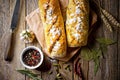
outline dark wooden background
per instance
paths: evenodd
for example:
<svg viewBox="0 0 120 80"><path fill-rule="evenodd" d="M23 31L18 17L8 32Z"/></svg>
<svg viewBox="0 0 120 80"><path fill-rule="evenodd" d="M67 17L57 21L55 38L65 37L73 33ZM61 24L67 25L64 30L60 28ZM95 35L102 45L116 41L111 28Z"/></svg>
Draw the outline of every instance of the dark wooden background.
<svg viewBox="0 0 120 80"><path fill-rule="evenodd" d="M80 61L82 65L81 64L83 74L85 80L120 80L120 28L113 28L115 29L112 33L108 31L104 24L101 23L100 27L96 34L101 37L104 37L112 39L115 41L117 41L117 43L113 45L107 47L108 49L108 50L105 55L105 58L100 58L100 67L95 77L94 73L94 64L91 60L90 62L82 60ZM31 44L24 44L19 38L19 34L20 32L28 27L25 21L25 16L37 8L38 8L37 0L21 0L22 5L21 8L21 12L20 16L17 30L15 32L13 40L12 40L14 44L12 46L12 50L14 54L14 56L12 62L8 62L4 61L3 55L4 55L2 51L4 49L4 45L0 46L0 80L31 80L27 77L17 72L16 69L25 69L21 64L19 58L20 52L23 51L21 50L27 46L32 45L34 45L40 47L37 41ZM10 25L12 15L15 3L16 0L0 0L0 44L1 44L6 40L1 40L1 39L3 35L8 29ZM102 8L103 8L113 15L120 23L120 0L100 0ZM65 76L67 80L81 80L74 72L74 66L75 62L73 62L77 59L73 58L72 59L74 60L72 60L66 64L63 65L63 62L57 61L53 63L57 63L61 64L62 68L58 70ZM51 75L48 74L48 72L45 72L33 70L33 72L38 73L39 73L41 78L44 80L54 80L57 73L56 71L56 67L51 66L51 71L53 71L53 74ZM69 64L72 71L71 72L64 70L65 66L67 65Z"/></svg>

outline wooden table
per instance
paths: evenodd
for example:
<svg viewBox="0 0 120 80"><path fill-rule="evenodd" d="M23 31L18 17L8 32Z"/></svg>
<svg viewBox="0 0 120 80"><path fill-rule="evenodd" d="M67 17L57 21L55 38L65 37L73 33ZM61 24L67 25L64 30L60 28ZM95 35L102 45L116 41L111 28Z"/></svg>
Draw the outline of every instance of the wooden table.
<svg viewBox="0 0 120 80"><path fill-rule="evenodd" d="M100 58L100 67L95 77L94 73L94 65L93 61L86 61L82 60L80 61L82 65L81 66L84 77L84 80L120 80L120 28L115 28L114 32L112 32L112 33L108 31L104 24L101 24L101 26L98 31L97 35L100 36L113 39L113 40L117 41L117 43L108 47L108 50L105 55L105 58ZM12 46L12 50L14 54L14 56L12 62L8 62L4 61L2 50L2 47L4 47L4 46L0 46L0 80L31 80L27 77L17 72L16 69L25 69L21 64L19 58L20 54L23 49L24 48L30 45L34 45L40 47L40 46L37 41L31 44L24 44L19 38L19 34L20 32L28 27L25 21L25 16L38 7L37 0L21 0L22 4L21 8L21 12L17 29L16 29L13 40L12 40L14 44ZM16 0L0 0L0 36L1 38L2 36L9 27L11 20L12 15L15 3ZM63 62L59 61L54 62L54 63L58 63L61 65L61 69L57 72L63 73L66 78L66 80L81 80L74 72L74 66L76 58L75 56L74 58L65 64L63 66ZM120 0L100 0L101 2L102 7L112 14L120 23ZM48 71L46 72L34 70L32 71L41 75L38 77L40 77L44 80L54 80L57 73L56 70L56 66L55 68L52 64L51 66L51 69ZM71 71L65 70L64 68L68 65L70 65ZM53 71L53 72L50 76L48 73L49 71ZM2 42L0 37L0 39L0 43L4 42L3 41Z"/></svg>

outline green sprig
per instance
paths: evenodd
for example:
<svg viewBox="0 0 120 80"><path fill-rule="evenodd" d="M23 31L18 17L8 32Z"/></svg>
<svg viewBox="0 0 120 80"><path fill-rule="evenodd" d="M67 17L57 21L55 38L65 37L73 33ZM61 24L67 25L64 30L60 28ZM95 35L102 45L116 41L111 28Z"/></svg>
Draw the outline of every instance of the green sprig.
<svg viewBox="0 0 120 80"><path fill-rule="evenodd" d="M107 38L97 38L96 41L101 44L108 45L114 44L116 42L112 40Z"/></svg>
<svg viewBox="0 0 120 80"><path fill-rule="evenodd" d="M34 80L43 80L38 78L38 74L35 74L28 70L17 70L18 72L27 76Z"/></svg>
<svg viewBox="0 0 120 80"><path fill-rule="evenodd" d="M90 46L90 48L86 46L87 47L82 47L81 50L81 56L84 60L91 61L91 59L94 63L94 70L95 76L99 68L100 63L99 59L103 54L102 53L106 52L107 48L107 46L111 45L115 43L116 42L112 40L107 38L97 38L96 41L100 44L98 48L91 48Z"/></svg>

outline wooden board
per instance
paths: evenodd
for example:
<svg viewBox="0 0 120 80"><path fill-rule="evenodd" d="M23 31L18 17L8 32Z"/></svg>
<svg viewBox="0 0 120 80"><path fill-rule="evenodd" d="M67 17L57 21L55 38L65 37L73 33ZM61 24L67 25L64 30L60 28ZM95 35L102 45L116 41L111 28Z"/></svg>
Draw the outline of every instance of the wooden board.
<svg viewBox="0 0 120 80"><path fill-rule="evenodd" d="M26 47L26 46L33 45L40 47L40 46L37 41L31 44L25 44L21 41L19 39L19 33L26 28L28 28L28 27L25 21L25 16L31 12L38 7L37 4L37 0L19 0L22 1L21 13L18 25L18 29L15 31L14 40L13 38L14 45L13 49L14 57L12 62L8 62L4 61L2 49L4 49L4 48L3 44L1 47L1 45L5 40L4 41L2 40L1 39L3 35L10 25L11 17L13 12L13 8L16 0L0 0L0 39L0 80L30 80L29 78L24 75L21 74L17 72L16 73L16 69L25 69L21 64L19 60L19 56L22 49ZM107 52L104 54L105 58L100 57L100 67L95 77L94 72L94 64L92 61L88 62L83 60L80 60L81 66L84 76L84 80L120 80L120 28L115 28L115 31L111 33L111 31L110 33L102 22L99 26L101 26L100 27L96 33L97 37L104 37L112 39L116 41L117 41L117 43L113 45L109 46ZM57 73L61 73L65 74L67 80L83 80L79 78L78 77L74 72L74 64L77 56L78 57L81 55L77 54L75 58L74 56L69 62L64 65L63 66L63 62L59 61L57 61L54 63L58 63L63 67L57 72L56 71L57 68L52 65L54 62L51 62L51 69L49 69L53 71L53 74L50 75L48 74L49 70L46 72L36 70L32 70L33 72L41 74L38 76L44 79L42 80L54 80ZM109 12L120 22L120 1L118 0L100 0L102 8L103 8ZM66 65L70 65L72 71L70 72L65 70ZM46 61L50 61L48 57Z"/></svg>

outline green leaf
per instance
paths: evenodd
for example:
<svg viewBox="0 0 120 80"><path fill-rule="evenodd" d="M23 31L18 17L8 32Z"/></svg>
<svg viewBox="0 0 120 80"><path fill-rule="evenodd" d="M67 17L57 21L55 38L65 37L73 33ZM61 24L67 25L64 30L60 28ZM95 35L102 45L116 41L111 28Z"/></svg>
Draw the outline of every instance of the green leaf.
<svg viewBox="0 0 120 80"><path fill-rule="evenodd" d="M97 72L99 68L100 64L99 58L95 58L97 59L94 59L94 74L96 75Z"/></svg>
<svg viewBox="0 0 120 80"><path fill-rule="evenodd" d="M99 63L99 58L102 54L102 52L100 48L98 49L90 49L86 47L83 47L81 50L81 57L84 59L89 61L92 60L94 61L94 72L96 76L97 70L98 72L99 65L100 61Z"/></svg>
<svg viewBox="0 0 120 80"><path fill-rule="evenodd" d="M101 44L100 47L103 53L107 51L107 45L103 44Z"/></svg>
<svg viewBox="0 0 120 80"><path fill-rule="evenodd" d="M16 70L19 72L23 74L29 74L35 77L39 76L38 75L31 72L32 71L26 70Z"/></svg>
<svg viewBox="0 0 120 80"><path fill-rule="evenodd" d="M101 56L102 54L101 50L99 49L90 49L86 47L82 47L81 50L81 57L85 60L89 61L95 59L97 57Z"/></svg>
<svg viewBox="0 0 120 80"><path fill-rule="evenodd" d="M94 70L95 76L98 70L99 66L100 63L99 58L102 54L104 52L107 50L107 46L115 43L116 42L112 40L107 38L97 38L96 40L99 44L100 42L100 44L99 48L89 47L91 48L86 47L82 47L81 50L81 56L83 59L88 61L93 60L95 64L94 66Z"/></svg>
<svg viewBox="0 0 120 80"><path fill-rule="evenodd" d="M101 56L102 54L102 53L101 49L92 49L93 57L93 59L95 59Z"/></svg>
<svg viewBox="0 0 120 80"><path fill-rule="evenodd" d="M19 72L22 74L23 74L29 77L34 80L43 80L36 77L38 76L38 75L31 72L32 71L26 70L16 70Z"/></svg>
<svg viewBox="0 0 120 80"><path fill-rule="evenodd" d="M95 40L101 44L110 45L115 43L116 42L112 40L107 38L98 38Z"/></svg>
<svg viewBox="0 0 120 80"><path fill-rule="evenodd" d="M93 54L90 50L90 49L86 47L82 47L81 50L81 57L85 60L89 61L93 59Z"/></svg>

